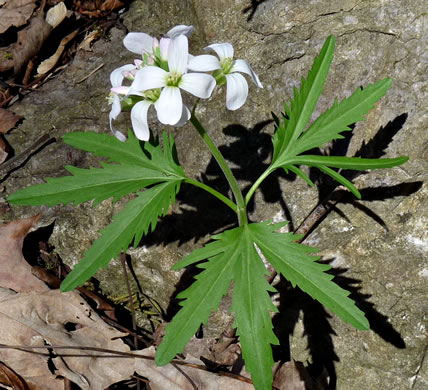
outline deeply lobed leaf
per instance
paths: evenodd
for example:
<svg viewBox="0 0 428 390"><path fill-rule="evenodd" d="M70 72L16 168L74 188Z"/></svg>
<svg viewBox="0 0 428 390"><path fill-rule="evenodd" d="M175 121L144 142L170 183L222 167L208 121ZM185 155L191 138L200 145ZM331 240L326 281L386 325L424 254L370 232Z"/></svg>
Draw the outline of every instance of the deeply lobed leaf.
<svg viewBox="0 0 428 390"><path fill-rule="evenodd" d="M303 132L304 128L311 116L321 92L333 54L334 46L334 38L328 37L319 55L315 60L307 79L302 79L300 90L294 89L294 96L289 106L284 102L285 113L282 120L274 117L277 127L273 140L274 150L272 161L264 175L265 177L276 169L280 168L293 171L310 185L314 185L309 177L297 167L301 165L305 165L318 168L349 189L358 198L362 197L356 187L346 178L330 168L336 168L360 170L388 168L400 165L407 161L408 157L401 157L393 159L365 159L342 157L316 156L300 155L313 148L322 147L326 142L343 137L342 132L351 130L349 126L363 120L368 111L374 107L374 103L384 95L391 85L391 79L385 79L369 85L363 89L359 88L349 97L339 103L336 99L331 107L318 117L307 130Z"/></svg>
<svg viewBox="0 0 428 390"><path fill-rule="evenodd" d="M178 295L179 299L186 299L180 303L183 307L166 328L166 334L156 354L156 362L161 365L166 364L178 353L182 352L189 339L197 330L201 324L206 322L212 310L218 307L221 297L227 293L230 282L234 280L233 304L232 309L235 313L235 320L241 339L243 355L246 362L247 369L251 374L257 389L271 389L273 360L270 344L276 344L278 341L272 330L271 318L269 313L276 310L269 297L268 291L275 291L265 280L266 269L257 252L247 226L236 228L215 236L215 241L195 251L176 265L175 269L208 257L208 261L198 265L205 270L196 276L196 280L188 289Z"/></svg>
<svg viewBox="0 0 428 390"><path fill-rule="evenodd" d="M246 370L250 373L256 389L272 389L272 367L274 363L270 344L278 344L279 342L272 329L272 324L270 313L278 311L271 301L268 291L273 292L277 291L266 281L267 270L255 248L251 233L249 232L242 235L242 242L239 263L235 261L233 300L231 310L235 315L235 321L234 325L237 329L237 334L240 338L241 347L246 366ZM252 230L253 225L247 225L244 229Z"/></svg>
<svg viewBox="0 0 428 390"><path fill-rule="evenodd" d="M49 205L73 203L77 204L94 199L94 205L113 196L113 202L125 195L157 183L181 180L185 178L184 171L175 161L175 150L173 138L164 137L164 152L158 144L145 143L144 151L131 131L129 138L124 142L119 141L114 136L89 132L68 133L64 137L64 141L76 147L93 153L98 156L106 157L110 160L121 164L101 163L102 168L83 169L70 166L65 167L73 175L57 178L48 178L45 183L21 189L10 196L8 201L15 204L26 205Z"/></svg>
<svg viewBox="0 0 428 390"><path fill-rule="evenodd" d="M117 165L102 163L102 168L96 168L84 169L68 166L65 168L73 175L57 178L47 178L45 183L29 187L19 190L11 195L8 199L9 203L24 205L44 205L67 204L73 202L77 204L94 199L94 206L107 198L113 197L114 201L125 195L139 190L150 185L161 182L171 180L160 172L133 165Z"/></svg>
<svg viewBox="0 0 428 390"><path fill-rule="evenodd" d="M391 85L391 79L385 79L372 84L370 84L363 89L359 88L348 98L343 100L339 103L336 98L331 107L319 116L312 124L302 135L296 143L293 150L296 155L308 150L321 146L334 139L343 138L340 133L351 130L349 126L359 121L363 121L365 116L370 110L374 108L374 103L384 96Z"/></svg>
<svg viewBox="0 0 428 390"><path fill-rule="evenodd" d="M106 157L111 162L123 163L127 164L143 166L147 168L146 162L148 159L142 152L143 150L138 139L137 139L132 131L129 132L128 137L124 143L110 134L98 133L91 131L86 132L74 132L68 133L63 136L63 142L78 149L93 153L96 156Z"/></svg>
<svg viewBox="0 0 428 390"><path fill-rule="evenodd" d="M135 136L133 131L129 131L127 140L124 142L120 141L114 136L92 132L74 132L66 134L62 137L64 142L76 148L90 152L97 156L107 157L109 161L125 164L140 166L146 168L161 171L173 175L184 176L183 171L179 164L174 160L175 152L175 145L172 136L168 139L167 135L163 133L163 152L156 140L152 143L146 142L142 146L139 140Z"/></svg>
<svg viewBox="0 0 428 390"><path fill-rule="evenodd" d="M409 158L404 156L395 158L373 159L367 159L356 157L352 158L348 157L336 156L301 155L293 158L281 167L287 170L291 170L303 179L310 185L314 185L308 176L295 165L305 165L317 168L347 188L359 199L361 199L361 195L357 188L353 184L353 183L337 172L329 167L356 170L365 170L385 168L389 168L400 165L406 162Z"/></svg>
<svg viewBox="0 0 428 390"><path fill-rule="evenodd" d="M365 330L369 329L369 324L363 312L356 307L354 302L348 297L349 292L341 288L336 283L332 282L333 276L324 272L330 269L330 266L318 263L319 257L307 254L317 250L295 242L296 238L292 233L276 233L278 226L264 221L264 223L250 225L255 242L266 258L278 272L291 282L293 286L297 286L324 305L339 316L344 321L349 323L358 329Z"/></svg>
<svg viewBox="0 0 428 390"><path fill-rule="evenodd" d="M361 329L368 329L368 323L364 315L348 297L349 293L332 282L333 277L324 272L331 268L327 265L318 263L319 257L310 254L318 250L298 243L300 236L290 233L279 233L275 232L285 223L275 224L266 222L245 225L214 236L214 241L195 251L175 265L175 269L208 259L197 266L204 269L196 278L196 282L177 297L185 300L180 303L183 307L166 328L166 334L156 356L156 362L161 365L168 363L177 353L181 353L185 345L201 324L206 322L212 310L217 308L221 297L227 293L229 285L233 280L233 301L231 309L235 314L235 325L238 329L246 368L251 374L255 387L259 390L270 390L272 386L272 370L273 362L271 344L276 344L278 340L273 332L270 313L277 311L270 298L268 292L276 291L266 282L267 270L256 249L256 245L276 269L295 286L297 285L346 321Z"/></svg>
<svg viewBox="0 0 428 390"><path fill-rule="evenodd" d="M285 113L289 119L284 119L283 125L278 128L273 140L274 144L274 148L273 161L275 161L283 155L288 153L294 144L294 143L300 135L309 121L317 103L327 76L333 57L335 42L334 36L329 36L325 42L319 54L315 59L306 79L302 78L299 91L294 87L294 95L289 106L284 103Z"/></svg>
<svg viewBox="0 0 428 390"><path fill-rule="evenodd" d="M113 222L101 231L101 235L85 253L84 257L74 268L61 285L61 291L69 291L81 285L96 273L99 269L107 266L110 261L122 251L126 251L133 238L136 246L141 239L142 235L147 233L150 227L153 231L156 226L158 217L165 215L170 205L174 203L176 194L179 189L179 182L167 182L159 184L140 193L137 198L127 203L124 209L119 213L113 217Z"/></svg>
<svg viewBox="0 0 428 390"><path fill-rule="evenodd" d="M179 304L183 307L165 329L166 333L160 346L157 351L155 360L158 365L164 365L170 362L174 358L176 354L182 352L186 344L202 323L206 323L211 311L217 309L222 297L227 294L233 275L232 271L233 265L239 256L239 241L235 240L239 237L239 230L230 230L221 235L217 236L221 244L219 245L215 242L208 245L193 252L199 258L207 259L209 254L209 260L197 266L205 270L195 277L196 281L186 290L180 293L177 298L185 300ZM184 258L182 264L187 263ZM211 250L214 245L215 249Z"/></svg>

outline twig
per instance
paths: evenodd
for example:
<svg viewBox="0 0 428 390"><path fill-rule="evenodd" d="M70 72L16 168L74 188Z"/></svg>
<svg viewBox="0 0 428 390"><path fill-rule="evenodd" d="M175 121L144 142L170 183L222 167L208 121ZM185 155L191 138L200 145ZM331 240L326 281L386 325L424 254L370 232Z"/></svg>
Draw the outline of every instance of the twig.
<svg viewBox="0 0 428 390"><path fill-rule="evenodd" d="M86 76L79 80L74 83L74 85L76 85L84 81L94 74L96 72L104 66L104 63L100 65L92 71Z"/></svg>
<svg viewBox="0 0 428 390"><path fill-rule="evenodd" d="M42 75L30 83L21 87L17 94L9 96L8 98L3 101L1 101L1 107L6 107L7 104L18 96L24 90L29 90L34 91L34 88L31 88L38 83L43 81L49 74L50 73L47 73Z"/></svg>
<svg viewBox="0 0 428 390"><path fill-rule="evenodd" d="M129 352L125 352L95 347L79 346L61 346L49 345L41 346L19 345L8 345L0 343L0 349L15 349L23 352L34 353L44 356L50 356L49 351L48 353L38 352L32 352L40 349L65 350L77 350L99 352L103 354L110 354L108 355L99 355L99 357L108 358L108 357L115 358L120 357L141 359L154 361L155 357L136 354ZM169 363L197 369L204 371L211 372L206 366L187 362L175 359ZM250 379L240 375L220 371L215 373L216 375L228 377L237 380L251 384L254 383ZM60 353L60 357L98 357L98 355L78 354L68 354Z"/></svg>
<svg viewBox="0 0 428 390"><path fill-rule="evenodd" d="M134 304L134 302L132 298L132 293L127 271L126 266L126 254L123 252L121 252L120 257L126 285L130 302L131 311L132 317L132 327L134 332L137 332L135 309ZM138 349L138 339L135 335L134 338L135 348Z"/></svg>
<svg viewBox="0 0 428 390"><path fill-rule="evenodd" d="M27 65L27 66L23 79L23 83L24 85L28 84L29 81L31 76L32 71L34 67L34 63L32 59L30 59L30 60Z"/></svg>
<svg viewBox="0 0 428 390"><path fill-rule="evenodd" d="M46 133L40 137L32 144L26 149L18 155L13 157L1 165L0 166L0 174L8 173L17 167L28 157L29 157L39 149L50 141L55 140L55 138L50 136L49 133Z"/></svg>
<svg viewBox="0 0 428 390"><path fill-rule="evenodd" d="M126 260L126 254L122 251L120 255L121 262L125 280L126 286L127 288L130 301L131 312L132 316L132 326L133 330L135 333L134 337L134 341L135 349L138 349L138 338L136 334L137 331L136 318L134 303L134 301L132 298L132 293L127 271ZM140 382L137 378L137 390L141 390Z"/></svg>
<svg viewBox="0 0 428 390"><path fill-rule="evenodd" d="M193 388L194 390L198 390L198 388L194 382L189 375L185 372L179 367L174 363L172 363L172 366L184 376L189 382Z"/></svg>

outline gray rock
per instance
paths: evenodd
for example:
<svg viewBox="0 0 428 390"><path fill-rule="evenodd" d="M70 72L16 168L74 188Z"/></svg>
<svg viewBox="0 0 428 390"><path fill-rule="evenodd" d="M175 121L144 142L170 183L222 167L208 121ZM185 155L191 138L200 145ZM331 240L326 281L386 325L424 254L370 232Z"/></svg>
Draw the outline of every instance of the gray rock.
<svg viewBox="0 0 428 390"><path fill-rule="evenodd" d="M375 200L341 202L305 241L321 249L323 257L345 273L340 275L347 286L367 297L366 302L359 302L368 314L373 330L366 332L357 331L333 315L328 320L332 330L309 333L303 326L311 314L308 310L301 312L284 337L292 333L290 351L296 360L318 363L314 340L325 344L326 362L336 360L337 388L342 390L367 389L406 389L421 390L428 387L427 358L427 280L428 276L427 187L411 184L426 180L428 140L426 136L427 118L427 18L425 1L419 0L397 2L392 0L354 1L350 0L330 1L265 0L260 2L213 0L152 2L143 0L134 2L123 18L130 31L142 31L158 36L177 24L194 24L195 32L191 39L191 52L198 55L209 43L228 42L233 43L236 57L250 61L265 87L259 90L251 83L248 101L240 110L232 112L225 109L224 92L218 92L208 101L201 101L197 112L213 138L236 158L254 159L250 152L263 154L269 147L269 139L262 136L273 132L273 125L263 123L271 118L270 111L280 114L283 101L290 98L293 89L306 74L327 36L333 34L337 39L334 61L316 115L326 109L335 99L347 97L358 87L388 77L394 80L391 89L369 114L366 121L356 124L348 151L351 156L378 133L382 126L394 136L385 146L385 157L408 155L411 159L404 166L359 176L354 182ZM123 32L112 30L109 40L97 41L93 53L79 52L71 64L54 78L13 106L15 112L25 117L24 123L6 138L18 154L44 132L51 131L59 140L33 156L25 166L11 174L4 183L6 196L19 188L41 182L44 177L64 175L64 163L85 167L98 161L89 155L62 144L59 137L66 132L80 130L108 131L108 106L105 98L109 88L109 72L134 58L122 45ZM229 216L222 217L219 202L207 203L210 209L202 222L194 210L209 199L203 194L184 187L181 201L159 226L159 230L140 246L129 250L144 291L166 309L181 274L169 270L170 266L207 240L209 232L233 222ZM40 227L56 221L51 243L67 263L75 265L98 236L98 232L125 203L106 201L94 208L90 205L46 207L13 207L4 218L8 220L41 212ZM278 181L284 196L270 198L257 191L257 205L250 215L253 221L291 219L296 228L317 204L320 196L318 189L309 187L300 180L291 181L282 176ZM209 165L210 155L190 124L178 129L166 128L175 135L180 161L188 174L195 177ZM105 290L114 296L125 292L119 262L115 259L106 270L97 274ZM222 311L214 317L204 334L217 336L230 318ZM248 139L229 138L222 130L238 123ZM82 83L77 82L102 63L104 67ZM153 116L150 120L154 132L160 134L161 127ZM130 124L125 114L119 125L123 130ZM198 232L198 241L191 238L191 232ZM299 312L299 304L288 303ZM284 317L292 312L283 307ZM395 134L393 122L400 130Z"/></svg>

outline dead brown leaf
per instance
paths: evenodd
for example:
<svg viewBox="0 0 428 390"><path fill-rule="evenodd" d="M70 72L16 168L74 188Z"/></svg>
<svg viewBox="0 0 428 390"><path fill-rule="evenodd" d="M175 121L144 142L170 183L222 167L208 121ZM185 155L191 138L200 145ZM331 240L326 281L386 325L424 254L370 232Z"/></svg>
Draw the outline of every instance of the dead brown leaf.
<svg viewBox="0 0 428 390"><path fill-rule="evenodd" d="M2 349L0 352L0 359L9 366L22 377L32 386L39 389L52 390L61 390L64 388L63 381L53 377L48 365L49 357L38 353L30 353L12 349ZM23 310L27 310L27 316L31 317L33 311L31 307L20 306L11 315L0 313L0 326L2 330L0 334L0 342L7 345L34 346L43 346L45 343L42 335L28 327L17 319L13 318L21 316ZM8 310L8 299L14 299L10 303L16 303L16 297L21 296L9 290L0 288L0 307Z"/></svg>
<svg viewBox="0 0 428 390"><path fill-rule="evenodd" d="M24 25L31 16L35 7L36 7L35 0L7 0L0 9L0 33L4 33L7 29L13 26L18 27Z"/></svg>
<svg viewBox="0 0 428 390"><path fill-rule="evenodd" d="M220 375L196 368L182 365L170 364L161 367L157 367L154 361L136 359L135 368L136 372L150 380L150 388L153 390L193 390L196 388L199 390L215 390L222 389L245 390L254 390L254 386L244 381L238 379ZM151 347L137 352L145 356L155 356L155 348ZM185 361L191 364L204 365L200 360L188 356Z"/></svg>
<svg viewBox="0 0 428 390"><path fill-rule="evenodd" d="M66 46L77 34L79 30L80 29L77 29L62 39L55 53L50 57L44 61L39 65L37 69L38 75L39 76L46 73L52 69L55 66L63 52Z"/></svg>
<svg viewBox="0 0 428 390"><path fill-rule="evenodd" d="M13 68L15 75L20 73L20 72L27 62L39 52L42 45L49 35L52 30L52 26L46 22L43 13L39 13L36 17L32 18L29 26L19 31L17 41L13 46L12 53L14 64Z"/></svg>
<svg viewBox="0 0 428 390"><path fill-rule="evenodd" d="M189 355L198 358L204 358L219 366L232 366L236 361L241 351L240 344L232 344L233 338L226 344L220 345L216 339L212 338L205 338L199 339L194 337L187 343L183 353L185 356Z"/></svg>
<svg viewBox="0 0 428 390"><path fill-rule="evenodd" d="M74 0L75 5L79 13L86 15L92 18L93 17L97 18L100 17L105 16L109 14L115 9L125 6L121 0Z"/></svg>
<svg viewBox="0 0 428 390"><path fill-rule="evenodd" d="M129 347L119 338L125 335L106 324L77 292L62 293L58 290L52 290L41 293L15 293L2 289L0 296L0 343L5 345L38 346L48 345L57 346L88 347L103 348L116 351L129 352ZM112 384L130 378L134 371L134 359L87 350L75 350L53 349L53 359L36 352L30 353L12 349L0 349L0 360L12 368L27 381L45 390L58 390L64 388L63 380L56 379L58 375L65 377L84 389L103 390ZM48 366L48 360L56 373L51 373Z"/></svg>
<svg viewBox="0 0 428 390"><path fill-rule="evenodd" d="M91 46L92 42L99 37L100 33L99 31L94 30L85 36L84 40L82 42L78 47L78 50L92 51Z"/></svg>
<svg viewBox="0 0 428 390"><path fill-rule="evenodd" d="M16 123L24 117L17 115L16 115L6 109L0 108L0 133L6 133L10 130L15 127Z"/></svg>
<svg viewBox="0 0 428 390"><path fill-rule="evenodd" d="M26 383L24 379L23 379L13 370L9 367L4 364L5 363L0 362L0 383L3 385L9 386L13 388L15 390L27 390L34 389L33 387L29 387L28 383Z"/></svg>
<svg viewBox="0 0 428 390"><path fill-rule="evenodd" d="M63 3L65 2L61 2L51 8L47 11L45 20L48 23L54 28L58 26L65 18L67 14L67 10L66 5Z"/></svg>
<svg viewBox="0 0 428 390"><path fill-rule="evenodd" d="M22 251L22 247L24 239L30 229L39 219L39 214L32 217L14 221L0 227L0 286L20 292L29 291L45 291L49 288L36 277L32 275L31 268L23 256Z"/></svg>

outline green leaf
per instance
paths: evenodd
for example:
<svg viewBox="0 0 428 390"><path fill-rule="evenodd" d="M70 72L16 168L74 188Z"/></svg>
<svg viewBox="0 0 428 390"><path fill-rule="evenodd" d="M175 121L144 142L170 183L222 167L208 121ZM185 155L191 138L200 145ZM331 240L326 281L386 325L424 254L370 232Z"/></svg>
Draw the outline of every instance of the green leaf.
<svg viewBox="0 0 428 390"><path fill-rule="evenodd" d="M71 202L77 204L94 199L94 206L102 201L111 197L115 201L122 196L139 190L152 184L178 179L172 177L168 177L157 171L140 167L135 165L117 165L101 163L103 168L98 168L82 169L70 166L64 167L74 176L68 176L57 178L50 178L46 179L46 183L25 188L17 191L8 198L9 203L24 205L42 205L67 204Z"/></svg>
<svg viewBox="0 0 428 390"><path fill-rule="evenodd" d="M235 323L239 328L243 354L246 364L247 370L251 372L254 383L257 389L272 389L272 372L273 360L270 344L277 344L278 341L272 330L272 325L269 311L278 311L269 299L268 291L275 291L267 282L264 275L267 271L254 246L248 226L246 225L214 236L215 241L197 250L189 256L191 260L182 259L181 265L189 264L204 258L209 258L207 262L197 265L205 270L196 276L196 280L191 287L179 294L178 298L186 299L180 303L183 307L166 328L166 334L156 354L156 364L161 365L166 364L184 349L185 345L202 323L206 322L212 310L218 307L221 297L226 294L233 278L234 282L233 304L232 309L235 313Z"/></svg>
<svg viewBox="0 0 428 390"><path fill-rule="evenodd" d="M90 152L97 156L107 157L110 161L125 164L141 166L145 168L166 172L172 175L185 176L182 168L174 161L175 149L174 141L171 135L169 141L165 132L163 133L164 149L164 153L156 140L152 143L146 142L142 147L140 142L135 136L133 131L129 131L127 140L124 142L120 141L115 137L111 135L95 133L96 132L74 132L63 135L64 142L76 148Z"/></svg>
<svg viewBox="0 0 428 390"><path fill-rule="evenodd" d="M289 160L292 164L313 166L321 164L329 167L353 170L366 170L390 168L401 165L408 161L408 157L402 156L395 158L371 159L356 157L330 156L306 155L301 155Z"/></svg>
<svg viewBox="0 0 428 390"><path fill-rule="evenodd" d="M175 203L175 196L179 189L180 181L175 182L168 182L159 184L138 194L138 197L127 203L124 209L113 217L113 222L101 231L101 235L85 253L84 257L74 268L61 285L61 291L69 291L81 285L96 273L99 269L108 265L108 263L122 251L126 251L133 238L136 246L141 239L142 235L147 233L149 229L154 230L157 223L158 217L165 215L168 210L170 204Z"/></svg>
<svg viewBox="0 0 428 390"><path fill-rule="evenodd" d="M334 139L343 138L339 133L351 130L349 126L359 121L363 121L366 114L374 107L374 103L384 96L391 85L391 79L385 79L369 85L363 89L359 88L348 98L341 101L339 104L336 98L332 107L321 114L301 136L294 146L293 150L296 155L308 150L318 147Z"/></svg>
<svg viewBox="0 0 428 390"><path fill-rule="evenodd" d="M284 102L285 113L288 115L288 120L284 119L283 125L278 128L274 137L274 147L273 162L288 152L302 132L310 119L317 103L327 76L333 57L335 41L334 36L329 36L323 46L320 53L315 59L312 67L308 74L307 79L302 78L300 89L294 88L294 97L290 103L290 107Z"/></svg>
<svg viewBox="0 0 428 390"><path fill-rule="evenodd" d="M175 150L173 138L168 139L165 134L164 139L164 151L157 145L145 143L144 151L131 131L128 140L124 142L117 140L114 136L90 132L80 133L70 133L64 136L64 140L71 145L92 152L96 155L106 157L110 160L122 164L115 164L101 163L102 168L83 169L70 166L64 167L73 175L57 178L46 178L46 183L25 188L16 192L9 197L8 201L15 204L26 205L43 205L66 204L72 202L76 204L94 199L94 205L113 196L113 202L125 195L139 190L156 183L181 180L185 178L184 171L175 161Z"/></svg>
<svg viewBox="0 0 428 390"><path fill-rule="evenodd" d="M314 167L316 167L347 188L359 199L361 199L361 195L357 188L354 185L354 184L344 177L337 172L328 167L324 165L314 165Z"/></svg>
<svg viewBox="0 0 428 390"><path fill-rule="evenodd" d="M247 204L257 188L265 178L278 168L293 171L310 185L314 184L297 166L306 165L320 169L345 186L360 199L360 194L354 185L344 177L330 168L335 168L361 170L390 168L404 163L408 160L407 156L390 159L365 159L359 158L300 155L304 152L317 147L322 147L325 143L335 139L343 138L342 132L351 130L349 126L354 123L364 120L364 117L374 105L387 91L391 84L391 79L385 79L369 85L363 89L359 88L349 97L340 102L336 99L331 107L318 117L306 131L304 130L312 114L321 92L333 57L334 43L334 37L328 37L319 55L315 60L307 78L302 80L299 91L294 87L294 96L289 105L284 102L284 112L282 120L274 115L274 119L277 127L273 139L274 151L271 164L250 189L246 197Z"/></svg>
<svg viewBox="0 0 428 390"><path fill-rule="evenodd" d="M265 266L255 248L251 233L254 224L246 225L241 241L240 263L234 266L234 280L233 301L231 309L235 314L235 326L240 339L243 357L245 361L246 369L250 373L256 389L272 389L272 367L274 363L272 355L271 344L280 344L273 331L270 312L278 312L277 308L273 304L268 293L276 291L267 281L265 276L269 274Z"/></svg>
<svg viewBox="0 0 428 390"><path fill-rule="evenodd" d="M124 142L109 134L87 131L89 132L74 132L68 133L63 136L63 142L78 149L93 153L96 156L106 157L111 162L123 163L133 165L141 165L146 167L145 164L147 157L142 152L142 148L139 141L135 136L133 132L129 130L128 139Z"/></svg>
<svg viewBox="0 0 428 390"><path fill-rule="evenodd" d="M208 259L197 266L204 270L197 275L195 283L177 297L185 300L179 304L183 307L166 328L166 334L156 354L157 365L165 365L184 349L185 345L202 323L206 322L212 310L218 307L221 297L226 294L233 280L233 302L231 308L235 315L235 326L237 327L247 371L251 373L256 390L272 390L272 370L273 362L271 344L277 344L278 340L273 332L270 313L277 311L268 294L276 290L266 282L267 270L255 247L258 247L266 258L275 268L295 286L296 285L326 306L345 320L359 329L368 329L369 324L363 314L348 297L349 293L332 282L333 276L325 273L331 266L318 263L319 257L310 254L319 250L295 242L302 236L289 233L276 233L286 223L272 224L265 222L246 225L213 236L214 241L195 251L177 264L175 269Z"/></svg>
<svg viewBox="0 0 428 390"><path fill-rule="evenodd" d="M319 257L307 254L318 250L301 244L296 243L296 235L289 233L275 233L280 225L265 222L250 225L255 242L266 258L278 272L291 282L293 286L297 286L324 305L339 316L344 321L349 323L358 329L365 330L369 329L369 324L363 312L357 308L352 300L348 298L349 292L341 288L336 283L332 282L333 276L324 272L331 267L330 266L318 263Z"/></svg>
<svg viewBox="0 0 428 390"><path fill-rule="evenodd" d="M286 165L282 167L286 170L286 173L288 169L289 170L293 172L298 176L302 178L309 186L314 187L315 185L312 181L302 170L297 167L293 165Z"/></svg>
<svg viewBox="0 0 428 390"><path fill-rule="evenodd" d="M240 233L235 230L225 232L217 237L221 242L221 246L215 242L208 245L193 252L194 257L205 259L209 256L209 260L197 266L205 270L195 277L196 281L186 290L180 293L176 298L185 299L181 304L182 308L165 329L166 333L160 346L157 351L155 359L158 365L164 365L170 362L174 358L177 353L181 353L189 339L193 336L201 324L206 322L212 310L217 309L222 297L227 294L233 275L231 271L234 263L239 254L235 239ZM215 249L211 250L214 244Z"/></svg>

